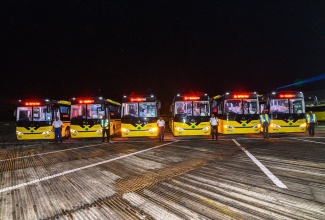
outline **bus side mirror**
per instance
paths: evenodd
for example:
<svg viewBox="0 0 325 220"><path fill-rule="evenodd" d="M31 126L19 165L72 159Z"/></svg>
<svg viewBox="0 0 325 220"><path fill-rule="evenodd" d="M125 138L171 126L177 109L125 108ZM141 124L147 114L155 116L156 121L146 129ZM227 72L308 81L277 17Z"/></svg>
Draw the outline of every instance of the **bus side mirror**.
<svg viewBox="0 0 325 220"><path fill-rule="evenodd" d="M46 112L49 113L50 113L51 109L51 105L49 104L47 104L46 107Z"/></svg>
<svg viewBox="0 0 325 220"><path fill-rule="evenodd" d="M211 105L213 106L211 106L212 108L217 107L217 101L215 100L213 100Z"/></svg>
<svg viewBox="0 0 325 220"><path fill-rule="evenodd" d="M161 102L159 101L157 101L157 108L160 109L161 109Z"/></svg>
<svg viewBox="0 0 325 220"><path fill-rule="evenodd" d="M101 111L105 111L105 102L102 102L101 105Z"/></svg>

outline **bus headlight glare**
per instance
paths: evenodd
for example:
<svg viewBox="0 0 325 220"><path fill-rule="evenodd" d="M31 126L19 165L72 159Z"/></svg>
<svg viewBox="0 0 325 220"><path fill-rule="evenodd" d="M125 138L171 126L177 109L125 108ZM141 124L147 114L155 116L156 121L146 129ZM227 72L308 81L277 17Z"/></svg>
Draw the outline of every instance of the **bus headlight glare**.
<svg viewBox="0 0 325 220"><path fill-rule="evenodd" d="M47 130L49 131L42 132L42 135L48 135L52 133L52 130Z"/></svg>
<svg viewBox="0 0 325 220"><path fill-rule="evenodd" d="M176 126L175 127L174 126L175 130L179 131L183 131L184 129L180 127Z"/></svg>
<svg viewBox="0 0 325 220"><path fill-rule="evenodd" d="M23 133L19 131L16 131L16 135L21 136L23 135Z"/></svg>
<svg viewBox="0 0 325 220"><path fill-rule="evenodd" d="M125 133L130 132L130 130L125 128L121 128L121 131Z"/></svg>
<svg viewBox="0 0 325 220"><path fill-rule="evenodd" d="M224 125L224 128L229 129L234 129L234 126L226 125Z"/></svg>
<svg viewBox="0 0 325 220"><path fill-rule="evenodd" d="M307 126L307 125L308 124L304 123L299 126L299 127L303 128Z"/></svg>
<svg viewBox="0 0 325 220"><path fill-rule="evenodd" d="M262 127L260 126L262 125L258 124L254 126L253 125L253 129L258 128Z"/></svg>
<svg viewBox="0 0 325 220"><path fill-rule="evenodd" d="M77 133L79 132L73 129L70 129L70 132L73 133Z"/></svg>
<svg viewBox="0 0 325 220"><path fill-rule="evenodd" d="M281 128L281 126L276 124L270 124L270 127L274 128L278 128L276 129Z"/></svg>
<svg viewBox="0 0 325 220"><path fill-rule="evenodd" d="M201 130L206 131L210 129L210 126L206 126L208 127L205 127Z"/></svg>
<svg viewBox="0 0 325 220"><path fill-rule="evenodd" d="M149 129L149 132L154 132L158 130L158 128L156 127L152 127L154 128Z"/></svg>

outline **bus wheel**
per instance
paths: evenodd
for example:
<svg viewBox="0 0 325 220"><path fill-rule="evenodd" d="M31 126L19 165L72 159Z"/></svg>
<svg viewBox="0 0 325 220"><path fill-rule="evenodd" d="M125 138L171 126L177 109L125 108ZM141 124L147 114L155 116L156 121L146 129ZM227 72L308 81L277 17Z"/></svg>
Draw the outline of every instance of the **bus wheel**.
<svg viewBox="0 0 325 220"><path fill-rule="evenodd" d="M65 130L65 138L69 138L70 136L70 127L67 127Z"/></svg>

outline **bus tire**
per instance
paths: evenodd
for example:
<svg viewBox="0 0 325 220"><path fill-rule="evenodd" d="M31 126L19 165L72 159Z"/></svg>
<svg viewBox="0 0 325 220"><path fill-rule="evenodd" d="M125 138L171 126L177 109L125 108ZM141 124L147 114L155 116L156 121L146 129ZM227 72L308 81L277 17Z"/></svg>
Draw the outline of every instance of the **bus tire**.
<svg viewBox="0 0 325 220"><path fill-rule="evenodd" d="M67 127L65 130L64 136L67 140L70 136L70 127Z"/></svg>

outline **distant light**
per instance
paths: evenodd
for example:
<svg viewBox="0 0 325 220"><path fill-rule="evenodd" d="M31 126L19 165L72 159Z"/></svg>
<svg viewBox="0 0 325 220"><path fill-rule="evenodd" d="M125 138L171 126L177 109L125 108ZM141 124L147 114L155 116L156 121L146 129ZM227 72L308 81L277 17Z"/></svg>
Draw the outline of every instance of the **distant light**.
<svg viewBox="0 0 325 220"><path fill-rule="evenodd" d="M28 106L39 106L40 104L40 102L26 102L25 105Z"/></svg>
<svg viewBox="0 0 325 220"><path fill-rule="evenodd" d="M102 97L99 97L100 100L102 100Z"/></svg>
<svg viewBox="0 0 325 220"><path fill-rule="evenodd" d="M284 94L279 96L281 97L279 98L292 98L296 96L293 94Z"/></svg>
<svg viewBox="0 0 325 220"><path fill-rule="evenodd" d="M81 104L85 104L94 103L94 100L79 100L80 105Z"/></svg>
<svg viewBox="0 0 325 220"><path fill-rule="evenodd" d="M235 95L232 97L237 98L248 98L250 96L248 95Z"/></svg>
<svg viewBox="0 0 325 220"><path fill-rule="evenodd" d="M177 97L181 96L179 95L181 94L177 94Z"/></svg>
<svg viewBox="0 0 325 220"><path fill-rule="evenodd" d="M151 95L151 97L154 97L154 95Z"/></svg>
<svg viewBox="0 0 325 220"><path fill-rule="evenodd" d="M277 93L273 92L272 92L273 95Z"/></svg>
<svg viewBox="0 0 325 220"><path fill-rule="evenodd" d="M146 101L146 98L130 98L130 101Z"/></svg>
<svg viewBox="0 0 325 220"><path fill-rule="evenodd" d="M124 98L128 97L124 95L123 98Z"/></svg>
<svg viewBox="0 0 325 220"><path fill-rule="evenodd" d="M184 97L184 100L199 100L199 97Z"/></svg>
<svg viewBox="0 0 325 220"><path fill-rule="evenodd" d="M226 92L226 95L229 95L229 92Z"/></svg>

